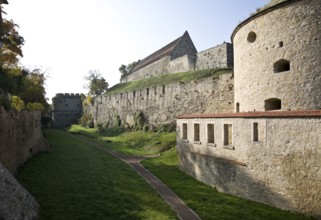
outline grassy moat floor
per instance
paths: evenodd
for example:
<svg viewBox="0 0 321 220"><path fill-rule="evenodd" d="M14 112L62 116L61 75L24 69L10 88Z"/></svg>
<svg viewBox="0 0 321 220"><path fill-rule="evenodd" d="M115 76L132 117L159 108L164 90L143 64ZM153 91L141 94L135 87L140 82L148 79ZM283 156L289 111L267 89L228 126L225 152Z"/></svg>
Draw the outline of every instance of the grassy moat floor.
<svg viewBox="0 0 321 220"><path fill-rule="evenodd" d="M65 131L52 129L44 131L50 146L50 151L39 154L26 163L18 172L17 178L22 185L36 198L40 205L40 219L163 219L177 219L176 215L157 193L146 183L144 179L125 163L116 158L73 137ZM87 129L77 126L72 126L70 132L84 135L91 140L99 143L107 148L127 154L135 155L152 154L161 154L156 158L142 161L142 164L174 191L179 197L203 219L308 219L307 217L284 211L265 205L218 192L213 188L197 181L178 169L178 160L175 148L175 133L165 133L143 132L139 131L131 132L118 129L108 130L101 134L95 129Z"/></svg>

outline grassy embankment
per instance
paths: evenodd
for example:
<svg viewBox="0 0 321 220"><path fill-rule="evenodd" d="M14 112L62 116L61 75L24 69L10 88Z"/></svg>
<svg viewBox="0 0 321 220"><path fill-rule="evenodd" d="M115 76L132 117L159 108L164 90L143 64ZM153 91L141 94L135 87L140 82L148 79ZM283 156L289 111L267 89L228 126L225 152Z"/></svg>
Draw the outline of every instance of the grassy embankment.
<svg viewBox="0 0 321 220"><path fill-rule="evenodd" d="M138 132L128 132L121 130L110 130L103 134L99 134L98 129L88 129L77 126L73 126L70 130L71 132L83 134L92 138L108 148L124 153L137 155L154 153L162 153L160 157L142 161L142 164L153 173L167 185L189 206L203 219L308 219L304 216L284 211L262 204L218 192L213 188L197 181L179 170L177 154L175 148L175 133L162 133ZM163 141L166 148L159 144ZM170 149L165 152L164 149Z"/></svg>
<svg viewBox="0 0 321 220"><path fill-rule="evenodd" d="M179 82L179 83L183 83L195 80L198 80L209 77L217 78L222 74L230 73L232 72L232 68L223 68L221 69L212 69L200 70L189 72L178 73L168 74L163 75L149 78L122 83L117 84L109 89L108 90L106 94L107 95L115 94L125 92L146 88L150 88Z"/></svg>
<svg viewBox="0 0 321 220"><path fill-rule="evenodd" d="M34 157L21 168L17 174L17 178L31 193L41 205L40 212L40 219L69 219L145 219L177 219L175 214L170 208L138 174L127 165L121 161L77 139L72 138L69 134L60 130L46 130L46 135L50 145L50 152L41 153Z"/></svg>

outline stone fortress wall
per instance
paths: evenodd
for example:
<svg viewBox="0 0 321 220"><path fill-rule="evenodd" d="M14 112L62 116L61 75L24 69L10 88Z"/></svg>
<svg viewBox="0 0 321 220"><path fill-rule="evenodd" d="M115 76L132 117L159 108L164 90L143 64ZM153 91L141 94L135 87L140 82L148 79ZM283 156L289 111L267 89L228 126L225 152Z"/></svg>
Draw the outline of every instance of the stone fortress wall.
<svg viewBox="0 0 321 220"><path fill-rule="evenodd" d="M0 160L5 167L12 173L15 173L19 166L20 166L26 161L38 152L47 148L47 144L42 135L41 128L41 111L27 112L29 111L14 112L13 110L7 111L2 108L0 108L0 151Z"/></svg>
<svg viewBox="0 0 321 220"><path fill-rule="evenodd" d="M71 93L72 94L66 93L64 94L62 93L58 94L56 94L56 95L52 100L52 111L53 127L58 128L64 128L72 124L77 122L80 117L82 113L82 94L78 94L78 93L75 94Z"/></svg>
<svg viewBox="0 0 321 220"><path fill-rule="evenodd" d="M218 190L275 206L283 209L305 213L321 219L321 180L320 160L321 156L321 109L321 70L320 59L321 7L320 0L285 0L255 14L240 24L235 30L232 36L234 51L234 80L235 86L234 113L206 115L199 114L193 115L181 115L177 121L177 145L180 161L180 168L204 183L217 187Z"/></svg>
<svg viewBox="0 0 321 220"><path fill-rule="evenodd" d="M196 57L195 69L197 70L214 68L218 68L233 67L233 45L229 43L224 43L208 49L200 52L196 54L197 59Z"/></svg>
<svg viewBox="0 0 321 220"><path fill-rule="evenodd" d="M187 83L178 83L98 97L92 107L86 111L94 116L96 124L106 123L111 125L134 126L136 115L142 112L148 123L155 126L172 122L177 114L177 148L180 160L180 168L204 183L217 187L218 190L288 210L300 212L321 218L321 200L319 196L321 188L321 170L319 164L321 156L320 128L321 120L321 90L320 59L321 7L320 0L283 0L256 13L237 26L232 35L234 50L234 62L228 57L232 56L232 45L224 44L192 55L188 53L171 59L170 54L161 57L129 75L129 80L135 80L167 73L171 70L182 71L186 68L198 69L209 68L225 62L227 66L234 64L234 73L221 75L219 79L208 78Z"/></svg>
<svg viewBox="0 0 321 220"><path fill-rule="evenodd" d="M288 110L321 109L321 75L320 71L321 61L320 51L321 45L321 6L320 1L306 0L308 1L290 1L291 4L284 3L284 6L276 8L275 10L263 12L257 16L251 18L237 28L232 35L234 48L235 64L235 103L239 103L239 111L263 111L269 107L269 103L265 103L266 100L280 100L281 104L281 110Z"/></svg>
<svg viewBox="0 0 321 220"><path fill-rule="evenodd" d="M16 112L12 110L8 111L1 107L0 110L0 185L0 219L37 219L39 207L39 205L35 199L28 193L26 189L19 184L15 179L13 175L21 165L22 165L30 158L39 152L48 149L48 145L42 135L41 128L41 111L36 111L32 112L24 111Z"/></svg>
<svg viewBox="0 0 321 220"><path fill-rule="evenodd" d="M232 71L215 77L204 78L200 80L184 83L177 83L131 91L124 93L100 96L95 99L94 106L85 108L86 113L93 115L96 124L102 124L117 125L119 120L121 126L134 126L134 121L135 115L142 113L150 126L153 127L164 124L170 124L174 122L177 115L185 113L194 113L225 112L229 112L233 110L234 97L233 94L233 76Z"/></svg>

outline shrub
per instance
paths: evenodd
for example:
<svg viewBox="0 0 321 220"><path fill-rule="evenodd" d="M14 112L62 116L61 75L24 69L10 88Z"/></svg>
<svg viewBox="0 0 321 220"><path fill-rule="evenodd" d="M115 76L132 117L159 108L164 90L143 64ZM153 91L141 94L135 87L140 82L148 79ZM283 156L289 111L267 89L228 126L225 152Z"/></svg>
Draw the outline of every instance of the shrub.
<svg viewBox="0 0 321 220"><path fill-rule="evenodd" d="M94 101L92 96L88 95L83 102L84 106L88 106L93 105L93 101Z"/></svg>
<svg viewBox="0 0 321 220"><path fill-rule="evenodd" d="M95 127L94 126L94 121L91 115L89 114L83 114L81 118L79 120L79 124L84 127L91 128Z"/></svg>
<svg viewBox="0 0 321 220"><path fill-rule="evenodd" d="M11 108L17 111L21 111L21 110L25 109L25 104L21 98L17 96L12 96L10 100L11 106Z"/></svg>
<svg viewBox="0 0 321 220"><path fill-rule="evenodd" d="M44 105L42 103L36 102L29 102L28 104L27 102L26 108L27 110L32 111L44 111L45 109Z"/></svg>

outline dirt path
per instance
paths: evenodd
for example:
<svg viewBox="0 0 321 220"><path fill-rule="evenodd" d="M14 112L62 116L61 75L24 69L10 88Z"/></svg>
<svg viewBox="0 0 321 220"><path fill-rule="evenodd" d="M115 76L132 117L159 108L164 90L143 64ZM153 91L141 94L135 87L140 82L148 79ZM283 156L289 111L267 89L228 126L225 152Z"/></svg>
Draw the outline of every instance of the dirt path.
<svg viewBox="0 0 321 220"><path fill-rule="evenodd" d="M146 159L146 157L140 156L132 156L124 155L106 148L99 144L82 137L74 135L70 135L73 137L81 140L93 146L114 156L118 158L128 164L148 182L162 197L173 209L181 220L200 220L199 216L184 203L178 196L163 183L155 176L141 165L140 162L141 160Z"/></svg>

